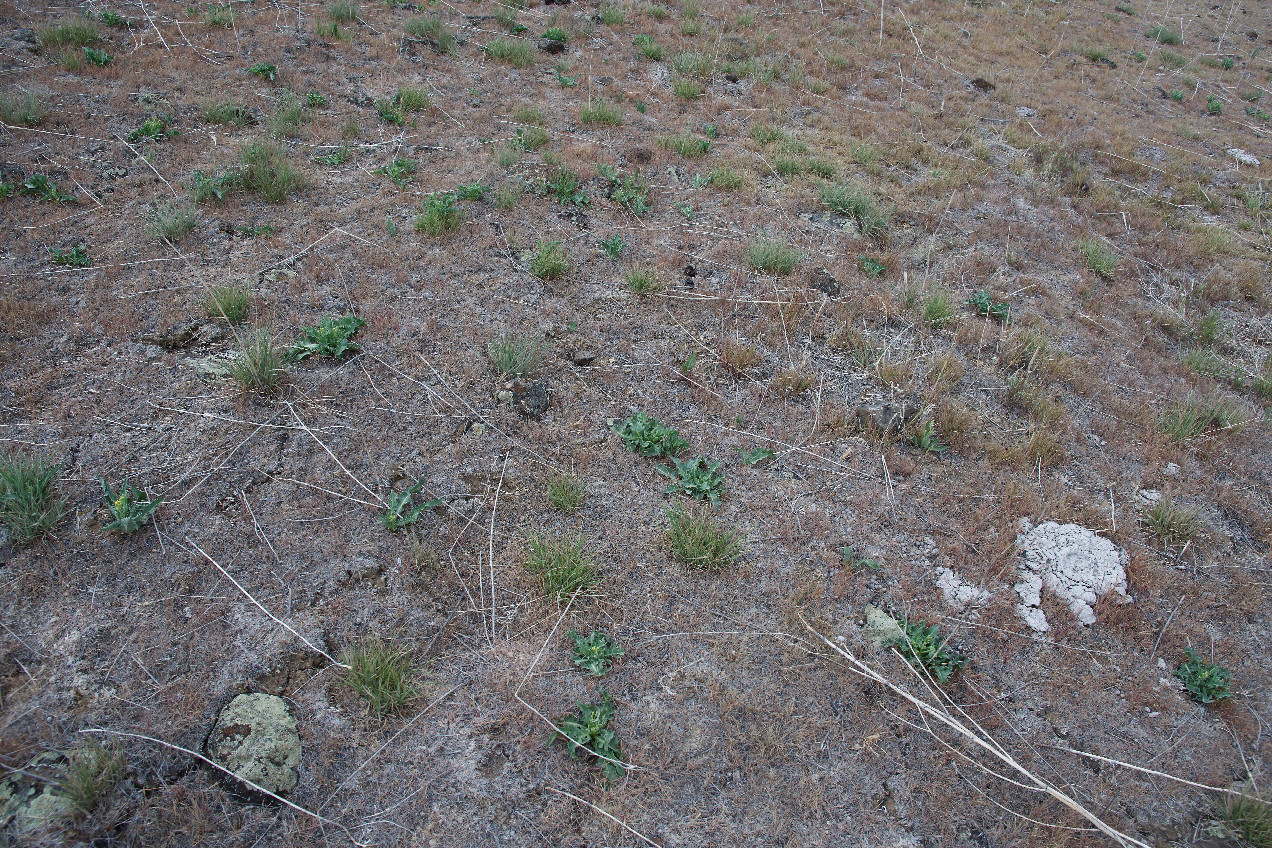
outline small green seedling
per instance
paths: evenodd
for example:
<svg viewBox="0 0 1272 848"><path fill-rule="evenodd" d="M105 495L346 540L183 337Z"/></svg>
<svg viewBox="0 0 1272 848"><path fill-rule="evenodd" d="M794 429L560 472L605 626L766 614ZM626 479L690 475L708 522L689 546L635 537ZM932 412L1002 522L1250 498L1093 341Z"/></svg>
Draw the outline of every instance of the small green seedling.
<svg viewBox="0 0 1272 848"><path fill-rule="evenodd" d="M891 644L912 666L925 668L939 683L944 683L957 671L965 667L968 661L966 656L948 647L948 639L942 639L939 626L917 621L905 623L905 634L896 638Z"/></svg>
<svg viewBox="0 0 1272 848"><path fill-rule="evenodd" d="M306 105L310 108L320 108L326 106L328 102L327 98L322 94L315 91L311 91L306 94Z"/></svg>
<svg viewBox="0 0 1272 848"><path fill-rule="evenodd" d="M235 227L235 232L242 237L249 238L267 237L274 234L275 229L272 225L266 224L260 224L258 225L243 225Z"/></svg>
<svg viewBox="0 0 1272 848"><path fill-rule="evenodd" d="M32 543L51 531L66 514L66 501L56 493L57 478L61 466L44 457L19 452L7 458L0 458L0 525L16 545L24 545Z"/></svg>
<svg viewBox="0 0 1272 848"><path fill-rule="evenodd" d="M718 473L721 463L699 456L687 461L671 456L672 467L660 465L655 467L657 471L671 480L663 494L686 494L692 497L708 499L714 506L724 490L724 476Z"/></svg>
<svg viewBox="0 0 1272 848"><path fill-rule="evenodd" d="M679 367L681 374L687 377L692 371L696 364L697 352L691 352L680 364Z"/></svg>
<svg viewBox="0 0 1272 848"><path fill-rule="evenodd" d="M489 190L489 187L485 185L480 181L472 184L461 184L456 187L455 192L456 197L462 200L481 201Z"/></svg>
<svg viewBox="0 0 1272 848"><path fill-rule="evenodd" d="M290 351L290 358L299 360L314 354L339 360L348 352L360 350L359 345L351 339L365 325L365 321L349 313L341 318L326 317L319 325L302 329L300 338Z"/></svg>
<svg viewBox="0 0 1272 848"><path fill-rule="evenodd" d="M424 482L422 479L411 487L405 490L391 494L386 503L386 511L379 516L380 522L390 531L402 529L418 521L424 512L441 505L443 501L439 499L432 499L417 505L413 504L413 496L423 488Z"/></svg>
<svg viewBox="0 0 1272 848"><path fill-rule="evenodd" d="M141 125L127 136L129 141L159 141L178 134L179 130L168 130L166 121L160 117L153 116L143 121Z"/></svg>
<svg viewBox="0 0 1272 848"><path fill-rule="evenodd" d="M147 498L145 493L128 483L121 484L118 492L113 492L103 478L99 478L106 504L114 517L113 521L105 525L102 529L123 534L130 534L141 528L154 511L163 503L163 498Z"/></svg>
<svg viewBox="0 0 1272 848"><path fill-rule="evenodd" d="M131 29L131 22L115 12L109 10L102 13L101 20L107 26L124 29Z"/></svg>
<svg viewBox="0 0 1272 848"><path fill-rule="evenodd" d="M754 467L763 462L774 459L777 454L772 449L765 447L761 447L750 451L739 449L740 460L745 464L749 466Z"/></svg>
<svg viewBox="0 0 1272 848"><path fill-rule="evenodd" d="M1223 102L1214 96L1207 96L1207 110L1209 114L1218 115L1222 113L1223 109Z"/></svg>
<svg viewBox="0 0 1272 848"><path fill-rule="evenodd" d="M615 234L599 241L599 245L605 252L610 259L617 260L627 245L621 234Z"/></svg>
<svg viewBox="0 0 1272 848"><path fill-rule="evenodd" d="M1010 303L994 301L986 290L982 290L973 294L967 301L967 305L971 306L978 314L1006 324L1010 319Z"/></svg>
<svg viewBox="0 0 1272 848"><path fill-rule="evenodd" d="M44 174L33 174L25 179L19 190L19 194L34 196L40 201L55 201L61 203L72 202L74 198L63 192Z"/></svg>
<svg viewBox="0 0 1272 848"><path fill-rule="evenodd" d="M90 63L99 67L103 67L111 63L114 57L103 50L89 47L82 48L86 60Z"/></svg>
<svg viewBox="0 0 1272 848"><path fill-rule="evenodd" d="M556 26L552 26L545 30L542 35L542 39L564 43L568 43L569 39L569 34L563 28Z"/></svg>
<svg viewBox="0 0 1272 848"><path fill-rule="evenodd" d="M858 261L860 269L869 276L876 279L881 277L886 273L887 269L885 264L869 256L860 256Z"/></svg>
<svg viewBox="0 0 1272 848"><path fill-rule="evenodd" d="M878 562L875 559L858 557L851 546L844 546L841 552L843 564L852 572L855 573L868 569L872 571L877 571L880 567Z"/></svg>
<svg viewBox="0 0 1272 848"><path fill-rule="evenodd" d="M604 633L593 631L585 637L571 629L567 634L574 642L573 663L596 677L603 677L610 671L612 662L615 658L623 656L623 650Z"/></svg>
<svg viewBox="0 0 1272 848"><path fill-rule="evenodd" d="M264 62L261 62L248 68L248 72L257 76L266 81L272 82L277 79L277 70L276 65Z"/></svg>
<svg viewBox="0 0 1272 848"><path fill-rule="evenodd" d="M648 416L642 412L637 412L630 418L617 425L614 429L629 450L645 457L672 457L689 447L678 431L663 425L656 419Z"/></svg>
<svg viewBox="0 0 1272 848"><path fill-rule="evenodd" d="M412 179L416 169L416 162L406 158L397 158L390 164L377 169L375 173L387 176L400 188L405 189Z"/></svg>
<svg viewBox="0 0 1272 848"><path fill-rule="evenodd" d="M314 162L329 166L338 166L344 164L348 159L350 155L350 149L348 145L342 145L331 153L322 155L316 155L312 157Z"/></svg>
<svg viewBox="0 0 1272 848"><path fill-rule="evenodd" d="M89 267L92 263L85 246L81 243L69 249L48 248L51 260L54 264L72 267Z"/></svg>
<svg viewBox="0 0 1272 848"><path fill-rule="evenodd" d="M607 727L614 714L614 704L607 692L601 690L602 702L598 704L577 703L578 713L561 719L557 725L558 729L551 741L561 738L565 741L571 758L579 759L581 750L585 755L596 757L606 777L612 780L623 776L625 770L621 760L621 744L616 733Z"/></svg>
<svg viewBox="0 0 1272 848"><path fill-rule="evenodd" d="M572 88L576 86L580 75L570 76L564 72L569 68L563 63L556 66L554 69L558 83L563 88Z"/></svg>
<svg viewBox="0 0 1272 848"><path fill-rule="evenodd" d="M389 100L377 101L375 105L379 116L384 122L397 126L401 126L405 124L405 117L402 111L399 110L393 101Z"/></svg>
<svg viewBox="0 0 1272 848"><path fill-rule="evenodd" d="M935 422L929 420L922 430L915 433L912 441L914 446L928 453L934 453L938 456L948 450L948 446L943 444L935 430Z"/></svg>
<svg viewBox="0 0 1272 848"><path fill-rule="evenodd" d="M1186 660L1175 670L1175 675L1184 685L1190 697L1195 701L1202 704L1208 704L1231 697L1230 685L1231 673L1225 668L1206 662L1190 649L1186 649Z"/></svg>

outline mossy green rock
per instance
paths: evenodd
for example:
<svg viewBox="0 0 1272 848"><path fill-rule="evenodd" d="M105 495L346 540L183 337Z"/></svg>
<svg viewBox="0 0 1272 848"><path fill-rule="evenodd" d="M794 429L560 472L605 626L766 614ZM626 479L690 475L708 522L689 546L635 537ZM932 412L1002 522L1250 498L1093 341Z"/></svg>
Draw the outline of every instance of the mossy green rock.
<svg viewBox="0 0 1272 848"><path fill-rule="evenodd" d="M210 758L235 775L275 794L284 795L296 786L301 755L301 744L296 723L281 697L261 693L238 695L223 709L208 739L206 749Z"/></svg>
<svg viewBox="0 0 1272 848"><path fill-rule="evenodd" d="M21 837L33 834L72 812L74 808L72 801L57 788L55 781L65 776L65 759L54 752L38 755L24 766L21 773L16 773L0 782L0 844L4 844L4 834ZM40 780L36 775L48 775L49 781Z"/></svg>

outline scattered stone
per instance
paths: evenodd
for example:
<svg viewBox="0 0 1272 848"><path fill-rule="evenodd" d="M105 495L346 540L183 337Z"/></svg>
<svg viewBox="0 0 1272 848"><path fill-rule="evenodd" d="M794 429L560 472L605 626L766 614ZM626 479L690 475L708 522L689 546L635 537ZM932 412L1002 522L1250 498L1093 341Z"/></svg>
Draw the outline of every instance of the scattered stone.
<svg viewBox="0 0 1272 848"><path fill-rule="evenodd" d="M1100 56L1093 63L1103 65L1112 69L1118 68L1116 62L1106 57Z"/></svg>
<svg viewBox="0 0 1272 848"><path fill-rule="evenodd" d="M1181 468L1177 463L1169 462L1162 468L1161 472L1163 476L1172 477L1178 477L1181 471Z"/></svg>
<svg viewBox="0 0 1272 848"><path fill-rule="evenodd" d="M1094 604L1102 597L1114 594L1124 603L1129 602L1125 569L1128 558L1126 551L1092 531L1073 524L1046 522L1035 527L1026 519L1022 519L1017 544L1022 551L1021 580L1014 587L1021 599L1016 610L1033 630L1043 632L1050 629L1040 606L1043 587L1058 596L1071 610L1080 623L1087 625L1095 623Z"/></svg>
<svg viewBox="0 0 1272 848"><path fill-rule="evenodd" d="M366 558L355 558L336 577L337 586L346 587L365 582L376 588L383 588L385 584L384 566L380 563Z"/></svg>
<svg viewBox="0 0 1272 848"><path fill-rule="evenodd" d="M18 28L13 33L13 40L38 46L38 39L34 30L26 28Z"/></svg>
<svg viewBox="0 0 1272 848"><path fill-rule="evenodd" d="M550 55L556 55L565 52L567 46L564 42L554 39L540 39L538 42L538 48L546 53ZM550 1L545 0L545 3Z"/></svg>
<svg viewBox="0 0 1272 848"><path fill-rule="evenodd" d="M549 407L550 399L546 384L540 381L534 381L519 379L509 385L512 395L512 406L522 417L536 419L543 415Z"/></svg>
<svg viewBox="0 0 1272 848"><path fill-rule="evenodd" d="M941 591L947 604L957 611L962 612L968 608L982 605L990 598L990 593L986 590L965 582L959 574L946 567L938 567L936 571L937 577L937 584Z"/></svg>
<svg viewBox="0 0 1272 848"><path fill-rule="evenodd" d="M222 710L207 741L206 752L211 759L235 775L275 794L284 795L296 786L301 755L301 744L296 724L282 698L264 693L238 695Z"/></svg>
<svg viewBox="0 0 1272 848"><path fill-rule="evenodd" d="M193 320L187 320L170 326L156 333L145 334L139 337L139 341L149 344L156 345L167 351L181 350L190 347L198 341L200 334L200 322Z"/></svg>
<svg viewBox="0 0 1272 848"><path fill-rule="evenodd" d="M1160 501L1162 493L1156 490L1147 490L1143 489L1136 492L1133 497L1135 505L1141 508L1146 508Z"/></svg>
<svg viewBox="0 0 1272 848"><path fill-rule="evenodd" d="M192 367L199 375L212 378L230 376L230 367L233 357L228 355L215 355L206 357L194 358L189 358L182 360L182 364Z"/></svg>
<svg viewBox="0 0 1272 848"><path fill-rule="evenodd" d="M864 606L865 622L863 629L863 635L877 647L882 648L897 639L905 636L905 631L899 622L882 610L870 604Z"/></svg>
<svg viewBox="0 0 1272 848"><path fill-rule="evenodd" d="M920 411L917 405L909 401L904 401L898 407L891 404L863 404L856 409L856 417L861 430L876 432L886 436L896 433Z"/></svg>
<svg viewBox="0 0 1272 848"><path fill-rule="evenodd" d="M259 280L272 282L289 281L296 279L299 275L296 271L289 268L276 268L260 272Z"/></svg>
<svg viewBox="0 0 1272 848"><path fill-rule="evenodd" d="M50 752L38 755L23 767L0 782L0 844L9 844L5 836L29 837L73 811L74 806L70 799L57 788L59 777L64 776L66 761L62 755ZM16 844L24 844L20 838Z"/></svg>
<svg viewBox="0 0 1272 848"><path fill-rule="evenodd" d="M1233 156L1238 166L1245 165L1257 168L1261 163L1259 159L1251 154L1240 148L1231 148L1226 151L1229 155Z"/></svg>
<svg viewBox="0 0 1272 848"><path fill-rule="evenodd" d="M970 80L969 85L978 90L985 93L989 93L995 90L996 86L983 78L979 77Z"/></svg>
<svg viewBox="0 0 1272 848"><path fill-rule="evenodd" d="M823 268L819 268L811 273L809 282L811 287L833 297L840 294L840 286L836 279L827 271Z"/></svg>

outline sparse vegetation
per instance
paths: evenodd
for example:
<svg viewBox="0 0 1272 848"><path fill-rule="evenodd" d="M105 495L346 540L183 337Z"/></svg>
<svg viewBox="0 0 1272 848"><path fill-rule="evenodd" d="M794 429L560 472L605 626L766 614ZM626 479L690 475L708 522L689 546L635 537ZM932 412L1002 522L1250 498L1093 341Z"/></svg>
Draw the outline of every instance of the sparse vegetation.
<svg viewBox="0 0 1272 848"><path fill-rule="evenodd" d="M1201 527L1197 511L1177 507L1169 497L1162 497L1155 502L1145 511L1144 520L1148 527L1167 545L1177 545L1189 543L1199 534Z"/></svg>
<svg viewBox="0 0 1272 848"><path fill-rule="evenodd" d="M646 295L661 292L666 289L666 283L655 270L642 267L627 268L623 273L624 280L629 290L638 295Z"/></svg>
<svg viewBox="0 0 1272 848"><path fill-rule="evenodd" d="M505 335L492 340L487 348L487 354L491 365L500 376L506 379L518 377L535 372L542 364L546 354L546 348L542 337L537 335Z"/></svg>
<svg viewBox="0 0 1272 848"><path fill-rule="evenodd" d="M799 263L802 257L801 253L783 241L772 239L762 239L749 244L746 253L747 261L754 270L766 273L781 275L790 274Z"/></svg>
<svg viewBox="0 0 1272 848"><path fill-rule="evenodd" d="M424 481L420 480L411 486L400 491L390 493L385 503L385 509L379 516L380 523L390 531L396 531L415 524L427 512L441 505L443 501L439 499L432 499L416 504L413 497L423 489Z"/></svg>
<svg viewBox="0 0 1272 848"><path fill-rule="evenodd" d="M108 747L94 740L67 755L67 771L61 789L76 809L82 812L91 812L106 794L124 777L126 761L122 749L118 747Z"/></svg>
<svg viewBox="0 0 1272 848"><path fill-rule="evenodd" d="M242 322L247 318L250 302L250 291L246 286L236 285L227 285L211 288L202 303L203 308L209 318L225 320L233 326Z"/></svg>
<svg viewBox="0 0 1272 848"><path fill-rule="evenodd" d="M572 262L560 241L540 241L531 255L528 263L532 274L542 280L554 280L565 276L572 269Z"/></svg>
<svg viewBox="0 0 1272 848"><path fill-rule="evenodd" d="M1190 649L1186 649L1186 658L1175 671L1175 675L1183 684L1190 697L1198 703L1207 704L1230 698L1232 694L1230 688L1231 673L1227 669L1205 661Z"/></svg>
<svg viewBox="0 0 1272 848"><path fill-rule="evenodd" d="M1104 278L1111 277L1118 264L1117 255L1102 242L1093 238L1088 239L1078 239L1077 248L1084 255L1087 269L1098 276Z"/></svg>
<svg viewBox="0 0 1272 848"><path fill-rule="evenodd" d="M912 665L925 670L939 683L946 683L955 672L967 666L967 657L951 648L948 643L948 638L943 638L938 625L931 625L922 621L907 621L904 626L905 633L892 642L892 646Z"/></svg>
<svg viewBox="0 0 1272 848"><path fill-rule="evenodd" d="M153 211L149 229L153 235L171 243L177 243L196 228L198 221L198 211L191 205L177 201L157 204Z"/></svg>
<svg viewBox="0 0 1272 848"><path fill-rule="evenodd" d="M619 126L622 122L622 110L616 105L602 100L588 100L580 109L580 121L585 125Z"/></svg>
<svg viewBox="0 0 1272 848"><path fill-rule="evenodd" d="M840 183L823 185L820 191L821 201L826 208L835 213L852 217L856 222L863 235L873 237L880 236L887 232L891 216L874 198L869 192L856 185Z"/></svg>
<svg viewBox="0 0 1272 848"><path fill-rule="evenodd" d="M539 576L545 595L559 603L567 600L579 593L587 593L600 579L599 571L590 554L586 553L584 540L581 536L568 539L536 534L531 534L527 541L528 552L525 564L528 569Z"/></svg>
<svg viewBox="0 0 1272 848"><path fill-rule="evenodd" d="M35 127L42 123L48 113L47 104L35 91L26 89L0 95L0 122L13 126Z"/></svg>
<svg viewBox="0 0 1272 848"><path fill-rule="evenodd" d="M238 354L229 364L229 374L246 390L269 394L277 390L282 381L284 370L283 353L276 344L270 330L259 328L244 335L240 340Z"/></svg>
<svg viewBox="0 0 1272 848"><path fill-rule="evenodd" d="M15 545L29 545L52 531L66 514L66 503L57 491L57 478L62 466L43 456L18 451L0 460L0 524Z"/></svg>
<svg viewBox="0 0 1272 848"><path fill-rule="evenodd" d="M410 658L407 650L377 638L366 638L348 647L342 661L349 667L345 673L345 684L366 701L371 713L379 719L401 711L418 697L419 691L413 679Z"/></svg>
<svg viewBox="0 0 1272 848"><path fill-rule="evenodd" d="M438 236L458 230L464 223L463 211L456 205L457 197L453 192L439 192L427 196L423 202L423 211L415 219L414 225L416 230L430 236Z"/></svg>
<svg viewBox="0 0 1272 848"><path fill-rule="evenodd" d="M255 192L268 202L283 203L289 195L299 192L307 185L303 175L292 166L283 148L270 143L258 142L246 147L241 156L240 180L244 189Z"/></svg>
<svg viewBox="0 0 1272 848"><path fill-rule="evenodd" d="M692 567L716 570L733 564L741 555L742 547L739 533L734 530L724 529L714 520L706 509L689 510L678 502L664 509L667 522L667 539L673 553L682 561Z"/></svg>

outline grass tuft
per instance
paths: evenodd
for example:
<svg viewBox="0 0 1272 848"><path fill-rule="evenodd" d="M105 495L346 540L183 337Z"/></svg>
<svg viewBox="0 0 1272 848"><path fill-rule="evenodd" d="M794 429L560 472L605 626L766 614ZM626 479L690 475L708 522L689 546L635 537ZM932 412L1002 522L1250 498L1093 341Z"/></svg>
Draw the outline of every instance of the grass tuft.
<svg viewBox="0 0 1272 848"><path fill-rule="evenodd" d="M66 513L65 502L56 492L57 476L61 466L42 456L18 452L0 460L0 524L16 546L31 544L52 530Z"/></svg>
<svg viewBox="0 0 1272 848"><path fill-rule="evenodd" d="M62 791L76 808L82 812L88 812L95 808L103 796L123 778L125 767L125 757L120 747L107 747L95 740L84 747L72 752L68 756L67 773L61 787Z"/></svg>
<svg viewBox="0 0 1272 848"><path fill-rule="evenodd" d="M678 503L664 509L668 523L667 538L673 553L683 562L693 567L716 570L733 564L742 553L742 545L739 531L722 528L711 516L706 508L690 510Z"/></svg>
<svg viewBox="0 0 1272 848"><path fill-rule="evenodd" d="M534 57L531 47L522 40L504 37L492 39L485 47L486 54L493 58L507 63L518 69L524 69L530 67L534 61Z"/></svg>
<svg viewBox="0 0 1272 848"><path fill-rule="evenodd" d="M585 540L580 536L568 540L564 538L551 538L533 533L528 539L529 548L525 565L531 571L539 575L546 596L560 602L578 593L587 591L599 581L600 577L596 564L585 550Z"/></svg>
<svg viewBox="0 0 1272 848"><path fill-rule="evenodd" d="M268 202L281 203L292 193L297 193L307 185L303 175L291 165L283 148L277 145L265 142L256 142L245 148L241 156L242 169L240 175L241 183L245 189L255 192Z"/></svg>
<svg viewBox="0 0 1272 848"><path fill-rule="evenodd" d="M802 254L797 250L783 241L774 239L762 239L749 245L746 252L746 259L754 270L779 275L790 274L802 259Z"/></svg>
<svg viewBox="0 0 1272 848"><path fill-rule="evenodd" d="M572 474L554 474L548 481L548 499L555 508L567 514L574 514L581 504L586 492L585 486L582 480Z"/></svg>
<svg viewBox="0 0 1272 848"><path fill-rule="evenodd" d="M572 269L572 262L560 241L540 241L529 259L530 272L537 278L543 280L554 280L565 276Z"/></svg>
<svg viewBox="0 0 1272 848"><path fill-rule="evenodd" d="M1198 536L1202 529L1198 511L1185 509L1175 506L1170 498L1162 497L1154 503L1145 511L1144 520L1150 529L1167 545L1185 544Z"/></svg>
<svg viewBox="0 0 1272 848"><path fill-rule="evenodd" d="M412 676L408 651L377 638L367 638L347 649L343 661L350 667L345 673L345 681L354 692L366 699L371 712L380 718L402 710L418 696L419 692Z"/></svg>
<svg viewBox="0 0 1272 848"><path fill-rule="evenodd" d="M195 207L187 203L174 201L156 204L148 229L154 236L175 244L196 228L198 221L198 213Z"/></svg>
<svg viewBox="0 0 1272 848"><path fill-rule="evenodd" d="M539 335L504 335L490 342L487 348L487 355L492 367L502 378L516 378L534 372L542 365L546 355L546 345Z"/></svg>
<svg viewBox="0 0 1272 848"><path fill-rule="evenodd" d="M229 367L229 373L246 391L257 391L267 395L276 391L281 383L284 371L284 352L276 345L270 332L262 327L244 336L240 341L239 356L235 358Z"/></svg>
<svg viewBox="0 0 1272 848"><path fill-rule="evenodd" d="M230 324L238 324L246 319L250 301L250 292L246 286L236 285L226 285L212 288L201 304L209 318L226 320Z"/></svg>

